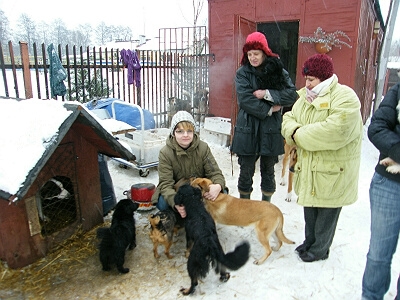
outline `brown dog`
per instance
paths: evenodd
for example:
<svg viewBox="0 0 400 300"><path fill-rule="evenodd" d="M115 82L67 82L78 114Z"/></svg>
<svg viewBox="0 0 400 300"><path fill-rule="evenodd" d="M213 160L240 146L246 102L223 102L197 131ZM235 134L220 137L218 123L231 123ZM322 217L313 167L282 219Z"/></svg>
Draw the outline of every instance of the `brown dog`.
<svg viewBox="0 0 400 300"><path fill-rule="evenodd" d="M228 225L245 226L254 225L260 242L265 248L265 255L254 261L254 264L262 264L269 256L273 250L278 251L284 242L290 244L294 244L294 242L286 238L282 230L284 221L283 215L279 208L270 202L264 201L259 201L237 198L227 194L220 193L218 197L213 201L205 200L205 207L217 223ZM206 178L197 178L192 181L191 185L202 189L202 193L207 192L212 181ZM277 245L271 249L269 242L271 236L273 237Z"/></svg>
<svg viewBox="0 0 400 300"><path fill-rule="evenodd" d="M297 150L295 145L289 146L285 141L284 151L285 149L284 157L283 155L282 165L281 180L280 185L284 186L285 184L286 186L286 181L285 174L286 176L286 171L289 170L288 181L287 195L284 201L291 202L292 198L293 183L294 167L297 161Z"/></svg>
<svg viewBox="0 0 400 300"><path fill-rule="evenodd" d="M178 111L184 110L190 113L192 113L192 109L190 97L186 95L185 95L187 99L180 99L176 97L171 97L167 99L167 106L168 122L168 126L172 125L171 124L172 118Z"/></svg>
<svg viewBox="0 0 400 300"><path fill-rule="evenodd" d="M208 96L209 92L208 89L200 89L194 93L193 99L193 103L194 115L196 122L200 122L204 123L206 117L208 113Z"/></svg>
<svg viewBox="0 0 400 300"><path fill-rule="evenodd" d="M164 245L165 249L164 254L170 259L174 257L169 252L173 242L173 236L177 234L178 230L184 227L183 220L178 213L174 212L170 207L166 210L160 211L155 214L148 215L148 219L151 227L149 235L153 243L153 251L155 259L161 257L158 253L158 245L160 244Z"/></svg>

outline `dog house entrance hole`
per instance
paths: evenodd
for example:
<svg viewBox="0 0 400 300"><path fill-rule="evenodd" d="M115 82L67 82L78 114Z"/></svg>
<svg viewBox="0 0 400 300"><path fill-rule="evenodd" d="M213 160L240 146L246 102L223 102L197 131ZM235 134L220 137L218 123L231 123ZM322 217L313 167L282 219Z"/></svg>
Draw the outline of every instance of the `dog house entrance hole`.
<svg viewBox="0 0 400 300"><path fill-rule="evenodd" d="M41 226L41 232L43 236L48 236L66 227L74 222L77 216L77 210L73 184L69 177L62 176L54 176L43 185L36 196L37 207Z"/></svg>

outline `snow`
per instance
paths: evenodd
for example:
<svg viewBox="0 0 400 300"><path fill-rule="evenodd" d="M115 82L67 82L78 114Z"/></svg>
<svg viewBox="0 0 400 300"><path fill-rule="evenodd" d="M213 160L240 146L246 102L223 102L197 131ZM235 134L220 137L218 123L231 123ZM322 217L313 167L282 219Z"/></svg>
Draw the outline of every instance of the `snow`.
<svg viewBox="0 0 400 300"><path fill-rule="evenodd" d="M361 299L361 284L370 237L369 185L379 153L366 137L367 123L364 127L359 187L359 200L354 204L343 208L328 259L312 263L304 263L297 256L293 249L304 240L304 223L302 207L296 204L295 198L290 202L285 202L286 186L280 186L281 160L276 166L277 190L271 201L280 208L285 217L284 232L287 237L295 241L295 245L284 244L279 251L275 252L261 265L253 265L253 260L263 254L264 250L257 238L253 228L221 225L217 224L218 234L225 251L231 251L241 240L248 240L251 245L251 255L248 263L237 271L232 271L230 281L221 284L213 270L200 283L191 299ZM135 212L137 235L137 248L126 253L126 266L132 270L126 275L120 275L115 272L103 272L97 255L91 257L82 269L71 270L74 275L64 282L55 282L51 290L46 294L46 298L73 299L83 298L98 299L102 298L125 299L183 299L179 292L180 287L188 287L190 283L186 270L186 260L184 256L185 240L182 232L176 237L170 253L176 256L170 260L163 254L164 248L160 245L158 251L162 256L157 260L153 257L152 244L148 235L149 229L147 217L149 213L153 213L157 210ZM47 142L53 139L58 127L70 112L60 109L61 104L56 101L29 100L18 103L9 103L9 100L0 100L0 106L3 115L0 119L2 146L0 177L0 188L9 191L15 191L32 165L36 163ZM151 168L148 177L140 177L137 169L121 168L117 161L110 159L108 163L117 199L124 199L123 191L130 189L131 185L139 183L158 183L158 176L156 168ZM238 196L237 186L238 170L237 158L231 155L228 148L210 143L210 147L222 170L231 194ZM394 299L396 292L396 284L400 271L400 250L393 257L392 270L392 278L390 288L384 299ZM261 199L259 171L257 168L254 179L252 199Z"/></svg>
<svg viewBox="0 0 400 300"><path fill-rule="evenodd" d="M387 63L387 68L390 69L395 69L400 70L400 61L391 61Z"/></svg>
<svg viewBox="0 0 400 300"><path fill-rule="evenodd" d="M258 266L253 264L254 259L261 256L264 250L257 238L253 228L221 225L217 224L219 237L225 250L230 252L243 238L251 243L251 255L248 263L239 270L231 272L232 278L226 283L220 283L216 274L212 271L201 281L192 298L197 299L312 299L361 299L361 285L370 235L369 186L379 154L377 150L369 141L366 134L368 122L364 127L359 186L359 200L354 204L343 208L328 259L312 263L305 263L300 260L294 250L304 239L304 223L302 207L296 204L295 198L290 202L285 201L287 186L280 186L281 160L276 166L277 190L271 201L280 208L285 217L284 232L287 237L295 241L295 245L284 244L278 252L273 252L263 265ZM157 288L140 289L142 298L176 299L180 287L189 287L190 280L185 269L187 261L183 258L184 246L184 234L180 234L170 252L177 257L169 261L163 254L164 248L160 245L158 250L161 256L156 264L159 269L151 279ZM154 167L146 178L139 177L136 170L123 170L111 159L109 166L117 198L122 199L123 191L129 189L131 185L140 182L158 183L157 171ZM237 181L239 171L236 157L230 155L229 149L209 142L210 147L222 170L231 194L238 196ZM390 288L384 299L395 299L397 280L400 270L400 250L393 257L392 270L392 280ZM257 169L254 178L252 199L261 199L259 170ZM137 213L138 227L142 226L148 230L146 213ZM165 275L164 263L169 267ZM175 271L176 267L181 271L177 275Z"/></svg>
<svg viewBox="0 0 400 300"><path fill-rule="evenodd" d="M68 111L63 107L63 102L52 100L45 101L36 99L31 99L28 101L18 101L7 99L0 99L0 109L2 113L0 120L0 125L1 131L0 135L2 143L0 161L0 189L14 195L19 189L25 180L27 173L34 167L45 151L47 146L57 137L59 128L62 123L72 112Z"/></svg>

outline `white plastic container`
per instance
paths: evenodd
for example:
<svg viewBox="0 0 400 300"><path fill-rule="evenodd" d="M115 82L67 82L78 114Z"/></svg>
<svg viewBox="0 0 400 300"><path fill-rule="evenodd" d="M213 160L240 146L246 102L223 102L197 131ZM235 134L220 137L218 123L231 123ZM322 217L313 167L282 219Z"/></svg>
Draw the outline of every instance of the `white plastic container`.
<svg viewBox="0 0 400 300"><path fill-rule="evenodd" d="M140 130L129 133L122 135L118 135L117 137L128 144L130 146L132 153L136 156L136 160L139 166L153 163L158 162L158 158L159 152L164 145L165 145L166 139L169 134L169 129L165 128L157 128L159 129L145 130Z"/></svg>
<svg viewBox="0 0 400 300"><path fill-rule="evenodd" d="M231 133L231 119L227 118L217 117L207 117L205 118L204 127L205 129L219 133L225 134L226 135L230 135Z"/></svg>
<svg viewBox="0 0 400 300"><path fill-rule="evenodd" d="M230 143L230 136L231 135L218 132L204 128L200 128L200 139L208 143L211 143L219 145L224 147L228 147Z"/></svg>

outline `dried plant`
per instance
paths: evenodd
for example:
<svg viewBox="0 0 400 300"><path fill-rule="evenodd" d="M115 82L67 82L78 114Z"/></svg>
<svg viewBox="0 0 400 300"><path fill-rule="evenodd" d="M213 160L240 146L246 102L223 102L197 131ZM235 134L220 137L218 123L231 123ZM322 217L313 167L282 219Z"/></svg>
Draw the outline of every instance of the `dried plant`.
<svg viewBox="0 0 400 300"><path fill-rule="evenodd" d="M342 44L350 48L352 48L352 46L346 42L339 39L340 37L344 37L345 38L351 43L351 39L343 31L337 30L331 33L327 33L320 27L318 27L315 32L313 36L305 36L307 37L300 36L299 38L299 42L304 43L320 43L324 44L323 47L327 48L328 51L332 50L333 46L341 48Z"/></svg>

